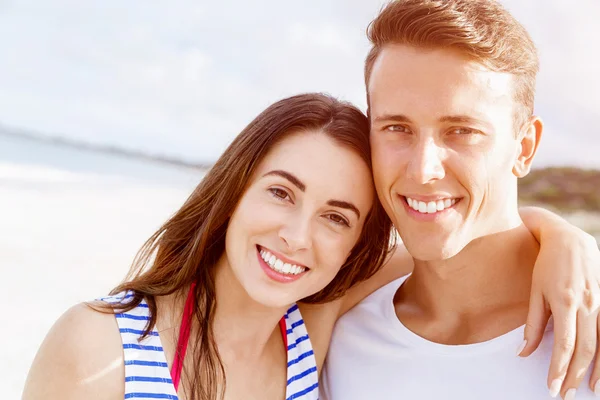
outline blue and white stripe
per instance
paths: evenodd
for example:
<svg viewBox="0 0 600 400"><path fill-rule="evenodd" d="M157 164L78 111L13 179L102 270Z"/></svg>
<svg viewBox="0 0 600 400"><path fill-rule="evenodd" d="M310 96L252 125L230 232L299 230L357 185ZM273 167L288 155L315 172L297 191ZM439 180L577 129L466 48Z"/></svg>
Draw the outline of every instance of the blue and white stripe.
<svg viewBox="0 0 600 400"><path fill-rule="evenodd" d="M149 309L146 302L142 301L137 307L125 313L115 314L122 340L125 366L125 399L178 399L171 377L170 372L157 329L153 329L147 337L140 341L139 338L145 329L150 317ZM125 295L120 294L101 299L109 303L122 302L126 303L131 294Z"/></svg>
<svg viewBox="0 0 600 400"><path fill-rule="evenodd" d="M318 372L312 346L302 317L297 305L293 305L284 316L287 330L287 340L288 344L287 357L288 361L287 378L286 400L292 400L296 399L307 400L314 400L318 399Z"/></svg>
<svg viewBox="0 0 600 400"><path fill-rule="evenodd" d="M171 377L170 372L157 329L153 329L144 340L138 341L150 318L148 304L143 300L137 307L125 313L115 314L122 340L125 364L125 399L178 399ZM297 305L293 305L284 316L287 330L287 377L286 400L318 400L318 374L314 354L307 330ZM133 295L124 293L100 299L110 303L125 302Z"/></svg>

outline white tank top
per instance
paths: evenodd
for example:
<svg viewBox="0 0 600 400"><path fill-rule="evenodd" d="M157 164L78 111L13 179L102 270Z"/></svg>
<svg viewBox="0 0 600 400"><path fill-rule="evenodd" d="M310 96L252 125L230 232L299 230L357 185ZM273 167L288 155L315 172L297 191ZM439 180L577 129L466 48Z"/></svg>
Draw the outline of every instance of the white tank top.
<svg viewBox="0 0 600 400"><path fill-rule="evenodd" d="M520 327L506 334L485 342L468 345L443 345L426 340L406 328L396 316L393 299L406 276L388 284L372 294L343 316L336 324L321 380L321 400L409 399L435 400L448 399L475 400L503 400L510 399L545 400L549 398L548 389L546 384L553 342L553 335L551 325L547 330L541 345L533 355L525 359L516 356L516 351L523 340L524 326ZM589 375L577 391L577 400L597 399L587 385Z"/></svg>

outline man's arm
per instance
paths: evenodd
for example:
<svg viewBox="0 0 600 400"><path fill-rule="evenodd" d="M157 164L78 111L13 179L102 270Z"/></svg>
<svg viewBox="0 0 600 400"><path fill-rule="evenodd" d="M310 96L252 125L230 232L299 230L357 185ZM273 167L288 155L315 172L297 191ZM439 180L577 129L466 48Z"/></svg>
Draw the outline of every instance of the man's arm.
<svg viewBox="0 0 600 400"><path fill-rule="evenodd" d="M529 313L525 333L525 346L519 355L528 356L536 349L542 338L551 313L554 320L554 346L547 383L553 396L559 392L564 396L569 389L576 389L582 381L589 366L597 352L598 319L600 303L600 251L595 239L580 229L567 222L555 214L541 208L529 207L520 210L524 223L540 243L540 251L534 268ZM597 356L589 385L593 391L600 376L599 360Z"/></svg>

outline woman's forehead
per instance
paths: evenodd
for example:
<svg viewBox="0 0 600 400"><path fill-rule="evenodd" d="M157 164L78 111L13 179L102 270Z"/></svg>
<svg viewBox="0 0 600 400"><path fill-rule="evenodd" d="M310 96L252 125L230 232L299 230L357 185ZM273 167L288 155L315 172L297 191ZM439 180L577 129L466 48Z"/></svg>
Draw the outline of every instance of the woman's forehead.
<svg viewBox="0 0 600 400"><path fill-rule="evenodd" d="M256 175L258 179L273 170L282 170L291 174L303 183L306 188L305 193L317 192L323 196L351 198L369 207L372 201L372 179L369 167L357 152L337 142L332 138L320 131L311 131L292 134L273 146L259 165Z"/></svg>

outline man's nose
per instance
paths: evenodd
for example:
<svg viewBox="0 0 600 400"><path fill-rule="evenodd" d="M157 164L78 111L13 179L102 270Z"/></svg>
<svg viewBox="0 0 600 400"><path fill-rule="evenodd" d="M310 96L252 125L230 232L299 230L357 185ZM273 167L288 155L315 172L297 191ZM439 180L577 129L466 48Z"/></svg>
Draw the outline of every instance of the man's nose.
<svg viewBox="0 0 600 400"><path fill-rule="evenodd" d="M445 175L445 171L443 163L443 150L436 144L434 139L427 138L420 141L413 149L414 153L409 155L410 159L407 170L409 178L419 184L426 184L434 181L443 179Z"/></svg>

